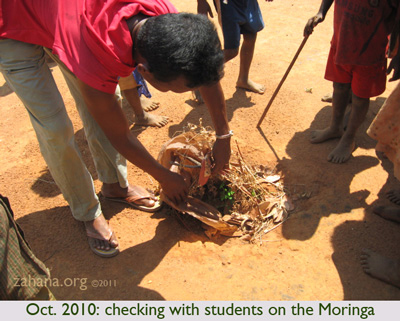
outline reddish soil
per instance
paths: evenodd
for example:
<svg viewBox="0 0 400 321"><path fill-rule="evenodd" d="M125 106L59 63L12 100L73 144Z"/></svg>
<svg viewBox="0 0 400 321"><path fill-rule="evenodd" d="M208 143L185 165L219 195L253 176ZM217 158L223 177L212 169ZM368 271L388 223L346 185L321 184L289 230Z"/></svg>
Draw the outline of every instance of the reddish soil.
<svg viewBox="0 0 400 321"><path fill-rule="evenodd" d="M319 8L320 0L297 1L291 0L268 2L259 0L266 26L259 34L251 75L256 82L265 83L267 90L263 96L234 88L240 62L236 58L227 64L222 86L225 92L229 121L245 159L250 163L277 167L283 177L283 183L294 199L296 209L281 227L265 235L261 244L246 244L237 239L221 238L211 240L206 237L196 221L181 218L165 209L155 214L149 214L101 199L103 210L118 237L122 253L113 259L103 259L90 252L82 223L74 220L67 205L54 182L41 155L25 109L14 93L0 98L2 114L0 121L0 152L2 160L0 171L0 192L10 199L16 217L35 253L49 267L52 277L59 280L87 278L87 290L78 286L51 287L55 295L60 300L152 300L156 299L177 300L400 300L400 290L365 275L360 265L360 253L363 248L370 248L392 258L400 257L400 227L372 214L372 206L387 203L385 192L400 185L393 176L390 162L377 158L374 148L375 142L365 134L365 130L394 86L391 82L383 96L372 99L367 119L358 136L354 156L346 164L338 165L327 162L326 157L336 144L337 140L318 145L309 144L310 131L328 126L332 104L322 102L321 97L332 91L332 84L323 78L332 30L332 9L324 23L317 27L305 46L259 130L256 125L264 109L301 43L304 24ZM204 125L212 125L206 107L195 103L190 94L161 93L152 89L153 97L162 104L155 113L170 116L171 123L162 129L133 127L133 131L153 155L157 156L162 144L189 122L197 124L202 117ZM94 178L97 192L100 187L74 103L59 70L56 66L53 71L76 131L76 138L88 167ZM154 188L156 183L145 173L129 164L129 176L132 183ZM171 0L181 11L196 12L196 1ZM96 288L89 284L94 280L111 280L111 285ZM312 88L312 93L306 92L306 88Z"/></svg>

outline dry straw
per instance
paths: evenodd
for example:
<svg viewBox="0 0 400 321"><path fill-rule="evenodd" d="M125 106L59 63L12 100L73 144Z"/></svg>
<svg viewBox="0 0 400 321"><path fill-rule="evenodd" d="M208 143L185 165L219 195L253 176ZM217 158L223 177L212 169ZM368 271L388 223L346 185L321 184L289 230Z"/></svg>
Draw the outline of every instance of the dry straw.
<svg viewBox="0 0 400 321"><path fill-rule="evenodd" d="M228 169L218 175L210 177L205 185L199 186L199 181L200 166L206 154L210 152L215 140L215 135L211 128L203 127L200 119L200 125L189 124L183 131L164 146L176 146L167 161L176 165L178 172L189 178L191 183L189 193L192 204L178 208L173 206L177 210L195 217L207 225L205 234L212 236L219 234L239 237L243 240L251 242L260 241L263 235L271 231L287 220L293 207L284 190L281 177L274 172L274 170L262 165L249 165L245 160L238 143L235 144L236 150L233 154ZM164 147L160 154L159 159L165 158L166 150L170 147Z"/></svg>

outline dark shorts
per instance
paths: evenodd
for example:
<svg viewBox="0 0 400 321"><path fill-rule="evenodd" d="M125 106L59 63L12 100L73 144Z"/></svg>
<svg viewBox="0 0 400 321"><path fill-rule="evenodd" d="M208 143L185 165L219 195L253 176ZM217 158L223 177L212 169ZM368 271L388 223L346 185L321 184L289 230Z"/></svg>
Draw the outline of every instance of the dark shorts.
<svg viewBox="0 0 400 321"><path fill-rule="evenodd" d="M228 0L227 5L221 0L215 0L217 1L221 1L221 13L222 27L224 39L224 49L235 49L240 47L240 38L241 34L251 33L255 34L264 28L264 23L260 9L257 0Z"/></svg>
<svg viewBox="0 0 400 321"><path fill-rule="evenodd" d="M334 62L335 48L331 47L325 73L325 79L339 83L347 83L351 84L352 91L357 96L363 98L369 98L377 96L383 93L386 87L386 61L368 66L354 65L339 65Z"/></svg>

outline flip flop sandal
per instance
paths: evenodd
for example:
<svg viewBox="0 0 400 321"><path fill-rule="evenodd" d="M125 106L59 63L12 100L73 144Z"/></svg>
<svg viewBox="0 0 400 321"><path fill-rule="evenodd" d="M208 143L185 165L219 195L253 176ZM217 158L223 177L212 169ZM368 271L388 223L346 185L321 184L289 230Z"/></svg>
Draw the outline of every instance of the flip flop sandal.
<svg viewBox="0 0 400 321"><path fill-rule="evenodd" d="M110 231L110 233L109 238L102 237L102 236L96 233L88 231L86 231L87 237L89 238L88 242L91 250L97 255L101 257L108 258L110 258L115 256L120 253L119 248L119 247L114 248L112 247L111 246L109 250L105 250L96 248L94 244L92 239L97 239L99 240L108 242L110 245L110 241L114 233Z"/></svg>
<svg viewBox="0 0 400 321"><path fill-rule="evenodd" d="M162 203L159 198L155 197L152 193L151 195L147 190L140 186L132 186L135 191L136 195L134 195L127 197L105 197L105 199L125 204L139 210L151 213L155 212L161 209L162 205ZM146 206L141 204L136 204L135 202L139 200L143 200L144 199L150 199L155 201L155 204L151 207Z"/></svg>

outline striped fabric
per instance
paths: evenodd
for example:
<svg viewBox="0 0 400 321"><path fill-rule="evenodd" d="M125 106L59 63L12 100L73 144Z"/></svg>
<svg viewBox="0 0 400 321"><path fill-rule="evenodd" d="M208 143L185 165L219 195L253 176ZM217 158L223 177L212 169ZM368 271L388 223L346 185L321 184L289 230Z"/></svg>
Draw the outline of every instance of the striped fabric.
<svg viewBox="0 0 400 321"><path fill-rule="evenodd" d="M23 300L34 299L38 294L43 292L43 288L47 289L45 285L46 280L50 277L49 272L45 265L38 259L37 259L24 239L22 231L15 221L13 215L8 199L0 195L0 300Z"/></svg>

